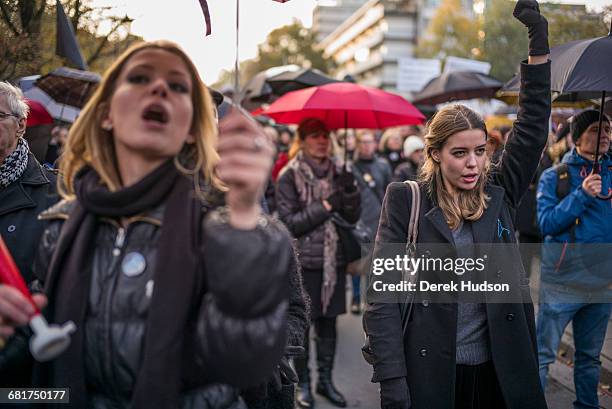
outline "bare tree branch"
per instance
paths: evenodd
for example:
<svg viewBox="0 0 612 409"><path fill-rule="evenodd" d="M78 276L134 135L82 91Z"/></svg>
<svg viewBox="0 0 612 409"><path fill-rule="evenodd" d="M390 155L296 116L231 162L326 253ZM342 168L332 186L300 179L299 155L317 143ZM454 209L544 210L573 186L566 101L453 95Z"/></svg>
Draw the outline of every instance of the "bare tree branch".
<svg viewBox="0 0 612 409"><path fill-rule="evenodd" d="M95 60L99 58L104 48L108 43L110 37L122 26L131 21L127 16L126 17L116 22L106 36L101 40L93 54L88 58L87 63L90 66Z"/></svg>
<svg viewBox="0 0 612 409"><path fill-rule="evenodd" d="M71 22L75 31L76 32L79 26L80 19L83 14L83 10L81 10L81 6L82 6L81 0L75 0L74 5L74 12L71 18Z"/></svg>
<svg viewBox="0 0 612 409"><path fill-rule="evenodd" d="M20 33L16 26L12 23L11 18L10 10L7 9L7 4L4 2L0 2L0 10L2 14L2 18L9 28L14 34L15 35L19 37Z"/></svg>

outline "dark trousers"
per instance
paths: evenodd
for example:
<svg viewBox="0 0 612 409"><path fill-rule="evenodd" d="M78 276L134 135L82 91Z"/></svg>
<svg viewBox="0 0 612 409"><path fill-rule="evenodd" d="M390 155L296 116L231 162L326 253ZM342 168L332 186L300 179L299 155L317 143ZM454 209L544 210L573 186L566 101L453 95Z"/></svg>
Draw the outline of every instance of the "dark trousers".
<svg viewBox="0 0 612 409"><path fill-rule="evenodd" d="M491 360L482 364L476 365L456 365L455 395L455 409L506 409L503 397L492 362Z"/></svg>
<svg viewBox="0 0 612 409"><path fill-rule="evenodd" d="M312 324L307 329L305 332L305 337L304 341L305 353L303 357L294 358L294 361L300 384L310 384L310 372L308 366L310 354L310 339L309 335L311 326L314 326L315 336L315 341L324 339L329 340L333 339L335 344L337 334L336 327L336 317L322 317L322 316L313 320ZM319 348L320 342L317 345Z"/></svg>
<svg viewBox="0 0 612 409"><path fill-rule="evenodd" d="M319 338L336 338L336 317L320 317L313 320L315 331L315 336ZM308 337L308 331L306 331L306 336Z"/></svg>

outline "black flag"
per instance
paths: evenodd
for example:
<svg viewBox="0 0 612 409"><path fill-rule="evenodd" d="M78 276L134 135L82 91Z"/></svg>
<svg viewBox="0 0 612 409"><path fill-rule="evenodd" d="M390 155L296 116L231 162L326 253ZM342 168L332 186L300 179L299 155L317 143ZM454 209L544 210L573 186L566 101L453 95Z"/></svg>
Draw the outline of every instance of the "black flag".
<svg viewBox="0 0 612 409"><path fill-rule="evenodd" d="M210 35L211 33L211 20L210 13L207 0L199 0L200 5L204 15L206 24L206 36ZM282 3L288 2L290 0L272 0L274 1Z"/></svg>
<svg viewBox="0 0 612 409"><path fill-rule="evenodd" d="M65 13L64 9L59 0L56 0L56 20L57 24L56 47L56 53L57 55L65 58L75 66L82 70L87 70L87 66L83 58L74 30L70 21Z"/></svg>

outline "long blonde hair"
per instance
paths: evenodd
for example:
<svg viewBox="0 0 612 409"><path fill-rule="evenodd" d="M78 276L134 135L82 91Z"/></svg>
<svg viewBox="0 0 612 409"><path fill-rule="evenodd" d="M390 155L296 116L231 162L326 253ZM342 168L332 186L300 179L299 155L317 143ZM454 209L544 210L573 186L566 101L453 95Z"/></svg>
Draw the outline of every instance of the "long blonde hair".
<svg viewBox="0 0 612 409"><path fill-rule="evenodd" d="M440 165L432 156L432 151L440 151L448 139L456 133L473 129L480 129L487 135L486 125L479 115L465 106L457 104L443 107L432 119L428 125L425 137L425 161L422 168L419 179L426 187L429 195L441 209L450 228L454 230L461 224L462 220L474 221L480 219L488 205L489 197L485 192L485 188L490 170L490 162L487 154L485 167L477 182L475 188L471 190L461 190L456 197L445 188Z"/></svg>
<svg viewBox="0 0 612 409"><path fill-rule="evenodd" d="M62 178L58 178L58 188L63 198L72 198L74 194L74 183L76 174L85 166L91 166L111 192L121 189L121 182L114 147L114 139L111 132L101 128L104 113L109 103L116 86L116 82L127 61L139 51L151 49L167 51L181 58L189 71L193 84L192 98L193 116L190 133L194 136L195 143L184 145L181 151L175 158L175 165L180 172L193 176L197 187L199 178L203 177L205 182L219 188L223 186L215 175L214 168L219 159L215 148L217 139L217 128L214 113L214 105L208 90L202 81L194 64L183 50L176 44L169 41L162 40L135 44L123 53L105 73L103 79L71 128L59 167Z"/></svg>
<svg viewBox="0 0 612 409"><path fill-rule="evenodd" d="M386 149L389 139L396 136L400 136L401 139L401 127L393 127L385 130L382 135L378 145L378 151L382 153L384 153ZM403 139L402 137L402 141L403 143Z"/></svg>

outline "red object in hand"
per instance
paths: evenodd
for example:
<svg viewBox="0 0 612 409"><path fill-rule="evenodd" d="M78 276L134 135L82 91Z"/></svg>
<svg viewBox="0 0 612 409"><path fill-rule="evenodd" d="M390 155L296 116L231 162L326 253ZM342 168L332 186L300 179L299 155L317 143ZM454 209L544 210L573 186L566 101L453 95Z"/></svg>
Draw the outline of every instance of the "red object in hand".
<svg viewBox="0 0 612 409"><path fill-rule="evenodd" d="M16 288L27 298L34 307L36 312L34 315L40 314L40 312L33 300L24 280L19 271L2 237L0 235L0 283Z"/></svg>

